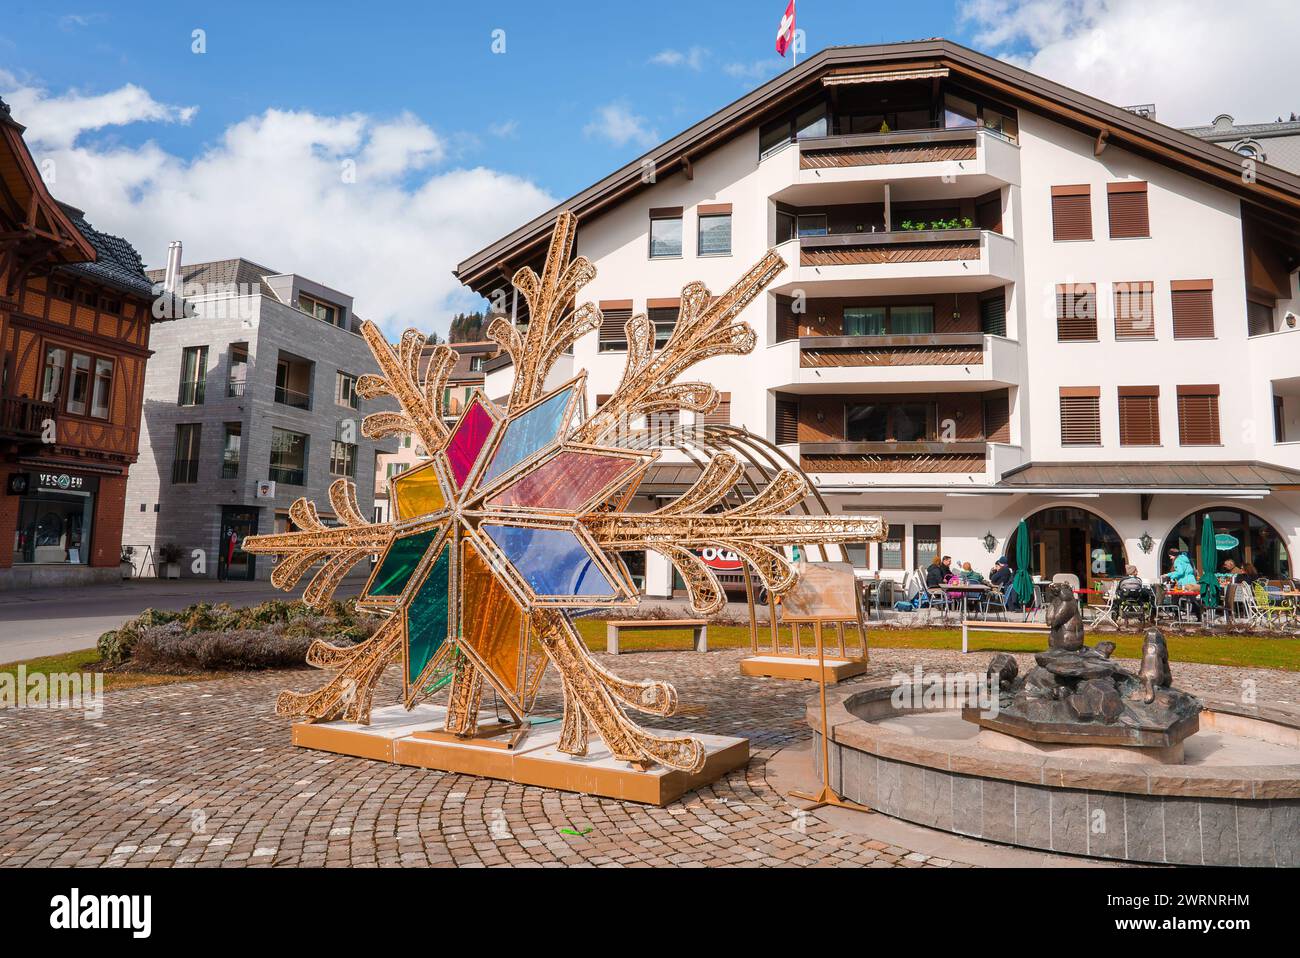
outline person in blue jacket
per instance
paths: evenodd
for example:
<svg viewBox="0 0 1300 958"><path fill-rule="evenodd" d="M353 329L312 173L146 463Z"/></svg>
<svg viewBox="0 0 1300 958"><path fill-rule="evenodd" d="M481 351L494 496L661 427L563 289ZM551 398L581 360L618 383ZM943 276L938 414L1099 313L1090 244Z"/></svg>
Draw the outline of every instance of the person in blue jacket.
<svg viewBox="0 0 1300 958"><path fill-rule="evenodd" d="M1177 549L1169 549L1169 555L1172 561L1172 567L1168 575L1172 587L1176 589L1198 589L1199 585L1195 568L1187 554Z"/></svg>

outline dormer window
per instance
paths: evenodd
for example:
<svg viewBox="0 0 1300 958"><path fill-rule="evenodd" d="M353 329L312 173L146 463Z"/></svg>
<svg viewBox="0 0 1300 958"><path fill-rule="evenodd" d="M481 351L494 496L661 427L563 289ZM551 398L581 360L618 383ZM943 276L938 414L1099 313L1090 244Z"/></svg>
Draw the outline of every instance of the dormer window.
<svg viewBox="0 0 1300 958"><path fill-rule="evenodd" d="M339 327L346 328L343 309L339 307L304 294L299 294L298 301L298 309L317 319Z"/></svg>

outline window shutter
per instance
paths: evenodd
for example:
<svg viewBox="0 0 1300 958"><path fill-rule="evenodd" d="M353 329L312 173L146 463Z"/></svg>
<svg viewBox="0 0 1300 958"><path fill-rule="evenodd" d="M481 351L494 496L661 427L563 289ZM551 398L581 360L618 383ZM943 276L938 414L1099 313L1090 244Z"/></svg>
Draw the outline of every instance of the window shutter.
<svg viewBox="0 0 1300 958"><path fill-rule="evenodd" d="M728 425L731 421L730 411L731 393L722 391L718 405L712 412L704 414L703 419L704 424L717 424Z"/></svg>
<svg viewBox="0 0 1300 958"><path fill-rule="evenodd" d="M1118 392L1120 444L1127 446L1160 446L1159 407L1159 386L1120 386Z"/></svg>
<svg viewBox="0 0 1300 958"><path fill-rule="evenodd" d="M798 439L799 404L797 400L779 398L776 402L775 439L777 445L797 443Z"/></svg>
<svg viewBox="0 0 1300 958"><path fill-rule="evenodd" d="M1001 336L1006 336L1006 308L1005 293L1000 290L997 295L980 301L981 327L983 333Z"/></svg>
<svg viewBox="0 0 1300 958"><path fill-rule="evenodd" d="M1075 241L1092 239L1092 229L1090 195L1090 188L1087 184L1052 187L1052 208L1054 241Z"/></svg>
<svg viewBox="0 0 1300 958"><path fill-rule="evenodd" d="M624 351L627 347L625 326L632 315L632 300L619 300L617 301L602 301L598 304L602 314L602 320L598 335L598 351Z"/></svg>
<svg viewBox="0 0 1300 958"><path fill-rule="evenodd" d="M1116 283L1114 287L1115 335L1117 340L1138 339L1151 339L1155 337L1154 316L1154 283L1143 282Z"/></svg>
<svg viewBox="0 0 1300 958"><path fill-rule="evenodd" d="M1100 387L1060 387L1061 445L1101 445L1100 423Z"/></svg>
<svg viewBox="0 0 1300 958"><path fill-rule="evenodd" d="M984 405L985 427L985 439L990 442L1010 443L1009 399L1005 395L987 400Z"/></svg>
<svg viewBox="0 0 1300 958"><path fill-rule="evenodd" d="M1215 385L1179 385L1177 398L1180 445L1220 445L1219 412L1219 387Z"/></svg>
<svg viewBox="0 0 1300 958"><path fill-rule="evenodd" d="M1150 237L1149 222L1147 184L1143 182L1108 183L1109 234L1112 239Z"/></svg>
<svg viewBox="0 0 1300 958"><path fill-rule="evenodd" d="M1057 285L1057 306L1058 340L1063 342L1070 341L1096 341L1098 337L1097 326L1095 284L1083 284L1069 285Z"/></svg>
<svg viewBox="0 0 1300 958"><path fill-rule="evenodd" d="M1213 284L1211 280L1191 280L1171 282L1171 295L1174 339L1215 338L1213 306Z"/></svg>

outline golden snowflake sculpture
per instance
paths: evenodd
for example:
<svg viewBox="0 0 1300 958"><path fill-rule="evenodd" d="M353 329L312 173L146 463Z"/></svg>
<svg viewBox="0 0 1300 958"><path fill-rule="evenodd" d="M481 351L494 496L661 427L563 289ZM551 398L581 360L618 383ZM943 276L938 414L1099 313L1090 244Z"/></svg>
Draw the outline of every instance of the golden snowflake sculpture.
<svg viewBox="0 0 1300 958"><path fill-rule="evenodd" d="M567 212L559 214L541 278L525 267L512 280L530 307L526 332L498 317L487 332L513 359L514 384L504 410L477 393L452 428L444 423L443 395L456 353L438 344L421 376L422 334L408 329L395 351L372 322L361 326L381 373L360 377L358 391L363 398L394 397L403 411L374 413L363 420L362 433L373 438L412 433L431 453L430 460L392 479L393 522L367 523L356 504L354 484L340 478L328 493L340 526L325 526L311 502L299 498L290 509L297 531L247 538L246 551L282 555L271 582L291 589L313 565L323 563L303 593L308 605L325 603L353 564L376 553L381 556L357 606L387 617L372 638L350 649L314 641L306 661L336 671L328 683L308 695L284 691L276 704L280 715L368 723L374 688L387 665L401 661L407 709L433 693L438 675L450 676L446 730L464 737L475 735L485 680L520 724L531 709L547 662L556 665L564 691L560 750L585 755L591 728L619 760L697 772L705 760L697 739L650 734L627 717L625 706L660 717L676 710L677 693L666 681L625 681L596 663L573 625L573 610L636 605L638 592L619 553L649 549L666 557L682 575L697 615L714 615L727 601L719 582L694 550L712 545L736 551L775 596L791 588L798 574L781 549L791 544L859 542L885 536L880 518L787 515L809 492L804 475L784 470L760 493L729 509L724 503L745 469L737 455L719 451L683 496L644 515L625 511L658 452L634 447L626 426L636 417L673 408L706 413L719 403L719 392L708 384L676 380L706 357L747 354L756 343L752 328L735 318L786 265L772 250L719 298L697 281L683 288L679 320L666 344L656 349L654 325L642 314L626 323L628 350L623 381L606 403L589 415L584 404L585 373L549 392L543 384L558 357L580 337L599 328L602 314L589 302L573 308L578 291L596 275L585 257L570 261L577 219Z"/></svg>

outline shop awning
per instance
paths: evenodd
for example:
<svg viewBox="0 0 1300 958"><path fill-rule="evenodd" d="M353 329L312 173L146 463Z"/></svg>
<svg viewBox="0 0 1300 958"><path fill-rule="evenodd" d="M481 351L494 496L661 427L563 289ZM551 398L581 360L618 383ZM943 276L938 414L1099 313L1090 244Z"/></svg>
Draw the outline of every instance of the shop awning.
<svg viewBox="0 0 1300 958"><path fill-rule="evenodd" d="M1029 463L1005 474L998 485L1003 488L1031 490L1072 488L1132 492L1194 492L1208 490L1266 492L1300 488L1300 470L1258 462L1193 462L1156 463L1140 462L1062 463Z"/></svg>

